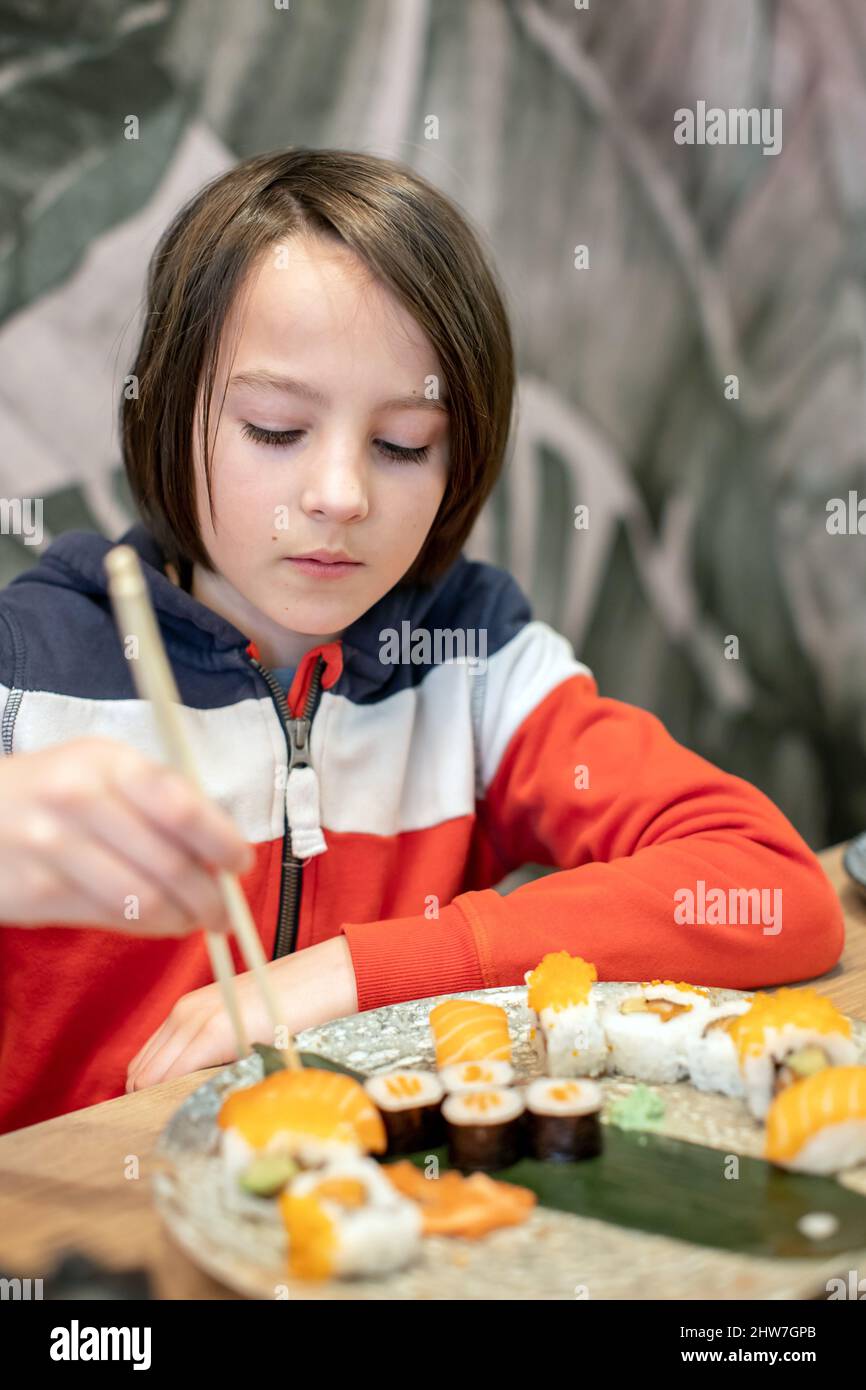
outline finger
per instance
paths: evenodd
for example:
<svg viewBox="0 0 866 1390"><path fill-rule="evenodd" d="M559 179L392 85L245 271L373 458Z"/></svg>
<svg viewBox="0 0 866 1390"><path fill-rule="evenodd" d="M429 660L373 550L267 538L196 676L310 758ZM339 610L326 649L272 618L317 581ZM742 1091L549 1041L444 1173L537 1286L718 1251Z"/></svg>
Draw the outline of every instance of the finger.
<svg viewBox="0 0 866 1390"><path fill-rule="evenodd" d="M76 817L78 825L88 828L116 853L161 886L166 898L171 900L179 912L207 930L228 931L230 925L218 884L214 876L194 857L177 843L159 835L145 816L133 811L128 802L117 794L97 801L88 801Z"/></svg>
<svg viewBox="0 0 866 1390"><path fill-rule="evenodd" d="M197 923L167 899L159 884L141 870L135 870L98 842L66 833L64 826L59 836L52 829L50 858L57 877L67 882L66 894L60 881L57 885L57 895L61 902L60 910L66 915L69 887L95 901L98 911L92 923L156 937L183 935L196 928ZM74 920L81 920L81 906L76 903L73 908Z"/></svg>
<svg viewBox="0 0 866 1390"><path fill-rule="evenodd" d="M187 1037L200 1026L200 1019L168 1027L159 1037L154 1039L153 1044L128 1077L128 1088L133 1091L157 1083L161 1076L160 1059L163 1065L168 1065L183 1048Z"/></svg>
<svg viewBox="0 0 866 1390"><path fill-rule="evenodd" d="M215 987L208 985L178 999L172 1011L144 1044L128 1066L128 1075L134 1068L139 1069L146 1061L148 1057L161 1043L167 1035L185 1029L187 1033L193 1031L200 1017L209 1013L216 1003ZM183 1003L183 1015L179 1015L178 1010Z"/></svg>
<svg viewBox="0 0 866 1390"><path fill-rule="evenodd" d="M142 1064L168 1033L171 1021L170 1015L150 1036L127 1065L127 1082L140 1068Z"/></svg>
<svg viewBox="0 0 866 1390"><path fill-rule="evenodd" d="M175 838L207 865L216 865L239 872L246 872L251 866L252 852L229 817L205 797L185 778L173 769L136 757L121 759L111 775L112 784L138 811L148 817L159 832Z"/></svg>
<svg viewBox="0 0 866 1390"><path fill-rule="evenodd" d="M187 1045L163 1073L162 1080L168 1081L204 1068L225 1065L236 1060L230 1024L225 1014L213 1017Z"/></svg>
<svg viewBox="0 0 866 1390"><path fill-rule="evenodd" d="M116 929L116 924L105 922L105 904L86 888L75 885L57 872L55 867L51 874L51 896L46 895L42 900L45 904L45 910L39 925L70 927L82 925L104 929ZM69 895L74 894L74 899Z"/></svg>
<svg viewBox="0 0 866 1390"><path fill-rule="evenodd" d="M223 1008L219 1008L204 1019L200 1028L189 1037L188 1041L163 1072L161 1079L167 1081L203 1068L233 1063L237 1059L236 1040L229 1016ZM252 1039L258 1041L266 1041L268 1036L267 1028L262 1028L260 1019L257 1024L245 1019L247 1029Z"/></svg>
<svg viewBox="0 0 866 1390"><path fill-rule="evenodd" d="M191 1066L183 1067L179 1060L188 1052L190 1046L209 1024L211 1016L207 1015L198 1018L165 1039L138 1071L134 1085L135 1089L143 1089L195 1069ZM180 1070L175 1070L176 1065L180 1065ZM207 1049L199 1048L202 1053Z"/></svg>

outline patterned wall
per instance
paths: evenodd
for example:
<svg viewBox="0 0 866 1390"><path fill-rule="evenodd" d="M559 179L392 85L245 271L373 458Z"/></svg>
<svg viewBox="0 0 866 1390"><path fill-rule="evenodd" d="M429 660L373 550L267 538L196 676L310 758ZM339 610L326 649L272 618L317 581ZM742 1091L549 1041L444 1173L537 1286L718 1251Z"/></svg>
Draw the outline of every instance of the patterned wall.
<svg viewBox="0 0 866 1390"><path fill-rule="evenodd" d="M470 552L509 566L533 597L537 613L568 634L606 693L653 708L680 740L766 789L816 848L866 825L866 540L853 523L840 535L827 530L828 501L866 496L864 366L866 335L866 9L861 0L342 0L154 0L2 0L0 7L0 492L44 499L44 545L63 528L88 525L116 536L132 517L113 425L119 385L133 349L147 257L174 209L204 181L245 155L290 144L346 146L403 159L454 197L482 231L506 283L520 356L520 415L508 471L476 530ZM705 109L781 112L781 149L767 153L767 139L713 144ZM40 547L0 534L0 583L36 560ZM678 143L676 111L695 111L695 143ZM588 527L575 528L576 506L588 507Z"/></svg>

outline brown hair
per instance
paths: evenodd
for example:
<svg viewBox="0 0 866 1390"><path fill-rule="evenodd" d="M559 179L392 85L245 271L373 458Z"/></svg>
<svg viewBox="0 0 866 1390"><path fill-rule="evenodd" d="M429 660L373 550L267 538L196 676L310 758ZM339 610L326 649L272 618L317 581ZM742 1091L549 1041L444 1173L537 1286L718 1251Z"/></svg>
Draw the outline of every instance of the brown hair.
<svg viewBox="0 0 866 1390"><path fill-rule="evenodd" d="M410 312L434 346L446 381L449 410L449 476L441 504L421 551L402 582L430 583L455 560L501 470L510 431L514 392L513 345L502 293L476 235L451 200L410 169L383 158L350 151L296 147L247 159L209 183L180 210L158 243L149 267L144 328L131 372L138 382L138 396L121 400L120 425L124 464L137 507L169 560L186 571L194 562L212 570L197 524L192 448L194 414L201 384L201 420L207 488L211 498L209 414L223 326L239 287L260 251L297 233L340 237Z"/></svg>

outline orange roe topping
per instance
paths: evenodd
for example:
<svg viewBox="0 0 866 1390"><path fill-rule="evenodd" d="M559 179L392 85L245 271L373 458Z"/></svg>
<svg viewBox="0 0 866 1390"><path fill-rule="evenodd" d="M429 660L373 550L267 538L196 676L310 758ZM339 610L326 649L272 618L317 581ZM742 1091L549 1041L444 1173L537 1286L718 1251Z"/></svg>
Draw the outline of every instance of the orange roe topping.
<svg viewBox="0 0 866 1390"><path fill-rule="evenodd" d="M653 979L647 982L643 982L643 987L647 988L660 986L664 986L686 992L694 993L709 998L709 992L707 989L693 985L683 981L677 982L670 980Z"/></svg>
<svg viewBox="0 0 866 1390"><path fill-rule="evenodd" d="M388 1078L385 1089L396 1098L416 1096L421 1089L420 1079L416 1076L411 1076L404 1073L400 1073Z"/></svg>
<svg viewBox="0 0 866 1390"><path fill-rule="evenodd" d="M496 1092L488 1092L480 1091L468 1093L465 1097L465 1104L467 1108L473 1108L483 1112L500 1107L502 1103L501 1096Z"/></svg>
<svg viewBox="0 0 866 1390"><path fill-rule="evenodd" d="M597 979L596 965L563 951L546 954L537 967L528 975L528 1006L537 1012L545 1008L561 1010L570 1006L587 1002L591 986Z"/></svg>
<svg viewBox="0 0 866 1390"><path fill-rule="evenodd" d="M801 989L781 988L772 994L758 994L747 1011L732 1021L728 1030L741 1057L761 1050L765 1041L765 1032L769 1029L781 1029L786 1025L813 1031L820 1034L838 1033L846 1037L851 1037L851 1022L825 997L812 988L806 987Z"/></svg>
<svg viewBox="0 0 866 1390"><path fill-rule="evenodd" d="M487 1068L483 1068L476 1063L467 1063L462 1070L461 1075L464 1082L472 1082L484 1080L489 1080L491 1074Z"/></svg>

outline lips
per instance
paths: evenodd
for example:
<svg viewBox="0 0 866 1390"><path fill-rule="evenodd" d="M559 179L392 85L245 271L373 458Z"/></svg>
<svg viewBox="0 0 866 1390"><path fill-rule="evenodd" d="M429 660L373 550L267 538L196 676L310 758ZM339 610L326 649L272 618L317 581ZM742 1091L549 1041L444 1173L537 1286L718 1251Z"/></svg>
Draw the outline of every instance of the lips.
<svg viewBox="0 0 866 1390"><path fill-rule="evenodd" d="M361 563L352 560L345 552L320 549L289 558L297 560L313 560L325 564L332 564L341 563L354 564Z"/></svg>
<svg viewBox="0 0 866 1390"><path fill-rule="evenodd" d="M363 564L344 557L344 552L329 552L320 550L303 556L286 557L288 562L296 569L311 577L326 579L335 579L352 574Z"/></svg>

